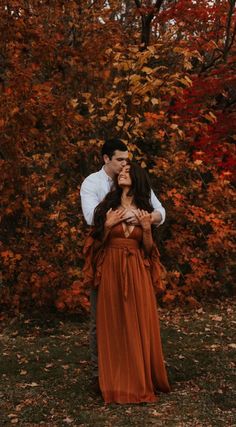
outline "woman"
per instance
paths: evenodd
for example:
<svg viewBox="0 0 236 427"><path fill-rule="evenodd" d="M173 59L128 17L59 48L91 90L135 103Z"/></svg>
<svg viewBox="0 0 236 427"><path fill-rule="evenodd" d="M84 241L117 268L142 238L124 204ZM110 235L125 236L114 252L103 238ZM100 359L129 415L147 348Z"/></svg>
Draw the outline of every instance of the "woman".
<svg viewBox="0 0 236 427"><path fill-rule="evenodd" d="M161 277L161 267L158 250L154 242L151 223L150 186L147 174L142 168L134 164L125 167L119 175L115 190L110 192L95 210L94 219L95 229L86 242L85 249L86 260L84 269L85 281L93 286L98 286L97 322L98 365L100 388L105 402L129 403L152 402L156 401L155 392L159 390L165 392L170 392L170 387L168 381L163 358L156 301L154 291L162 290ZM124 220L127 211L132 209L136 213L138 226L128 225Z"/></svg>

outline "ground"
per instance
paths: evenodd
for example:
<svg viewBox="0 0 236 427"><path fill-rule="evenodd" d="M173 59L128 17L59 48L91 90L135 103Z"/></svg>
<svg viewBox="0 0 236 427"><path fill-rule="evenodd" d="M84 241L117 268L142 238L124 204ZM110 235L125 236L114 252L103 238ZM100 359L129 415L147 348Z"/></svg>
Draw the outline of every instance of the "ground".
<svg viewBox="0 0 236 427"><path fill-rule="evenodd" d="M200 308L190 309L159 309L160 314L163 346L172 390L170 394L160 394L156 404L128 405L105 405L101 397L91 387L88 340L88 319L76 317L52 315L4 319L1 324L0 382L0 427L14 425L27 427L40 426L51 427L74 426L110 426L114 427L137 426L192 427L225 426L236 426L235 392L236 312L236 303L229 300L204 305Z"/></svg>

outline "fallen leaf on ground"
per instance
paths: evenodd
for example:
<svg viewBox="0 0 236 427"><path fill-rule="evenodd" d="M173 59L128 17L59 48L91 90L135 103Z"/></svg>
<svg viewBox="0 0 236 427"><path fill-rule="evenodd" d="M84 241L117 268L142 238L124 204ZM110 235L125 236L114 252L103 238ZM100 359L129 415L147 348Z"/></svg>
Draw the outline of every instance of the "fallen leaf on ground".
<svg viewBox="0 0 236 427"><path fill-rule="evenodd" d="M210 316L213 321L222 321L222 316L215 315L211 315L213 316Z"/></svg>
<svg viewBox="0 0 236 427"><path fill-rule="evenodd" d="M236 348L236 344L234 343L232 343L228 345L228 347L236 349L234 348Z"/></svg>
<svg viewBox="0 0 236 427"><path fill-rule="evenodd" d="M63 419L64 422L69 424L73 422L73 419L68 417L64 418L66 419Z"/></svg>

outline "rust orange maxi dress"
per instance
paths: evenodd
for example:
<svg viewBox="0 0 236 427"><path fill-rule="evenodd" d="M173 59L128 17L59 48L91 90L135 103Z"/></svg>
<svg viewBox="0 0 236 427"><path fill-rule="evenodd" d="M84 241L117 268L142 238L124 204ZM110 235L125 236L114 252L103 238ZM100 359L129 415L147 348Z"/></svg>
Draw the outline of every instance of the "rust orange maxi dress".
<svg viewBox="0 0 236 427"><path fill-rule="evenodd" d="M145 257L142 248L142 228L136 225L131 234L126 238L121 224L117 224L111 231L105 242L98 250L94 251L95 243L92 237L88 237L85 244L85 265L84 270L85 280L94 286L98 286L97 321L98 367L100 388L105 402L129 403L152 402L156 401L155 391L169 392L170 390L163 357L160 333L159 321L154 290L160 288L160 271L159 254L155 244L150 257Z"/></svg>

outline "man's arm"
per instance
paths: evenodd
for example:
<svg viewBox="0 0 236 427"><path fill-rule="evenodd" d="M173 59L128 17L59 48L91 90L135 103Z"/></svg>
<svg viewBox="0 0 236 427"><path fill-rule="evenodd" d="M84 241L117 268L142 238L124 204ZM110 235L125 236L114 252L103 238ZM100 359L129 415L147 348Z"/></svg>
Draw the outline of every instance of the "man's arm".
<svg viewBox="0 0 236 427"><path fill-rule="evenodd" d="M152 189L151 191L151 203L154 209L154 210L152 213L152 223L158 225L160 225L164 223L166 217L166 213L164 208L161 203L156 196L153 191Z"/></svg>
<svg viewBox="0 0 236 427"><path fill-rule="evenodd" d="M85 179L81 186L80 193L81 201L81 205L84 217L88 225L93 225L94 210L97 207L101 200L99 198L96 189L96 184L90 181L92 180L88 178L86 179Z"/></svg>

